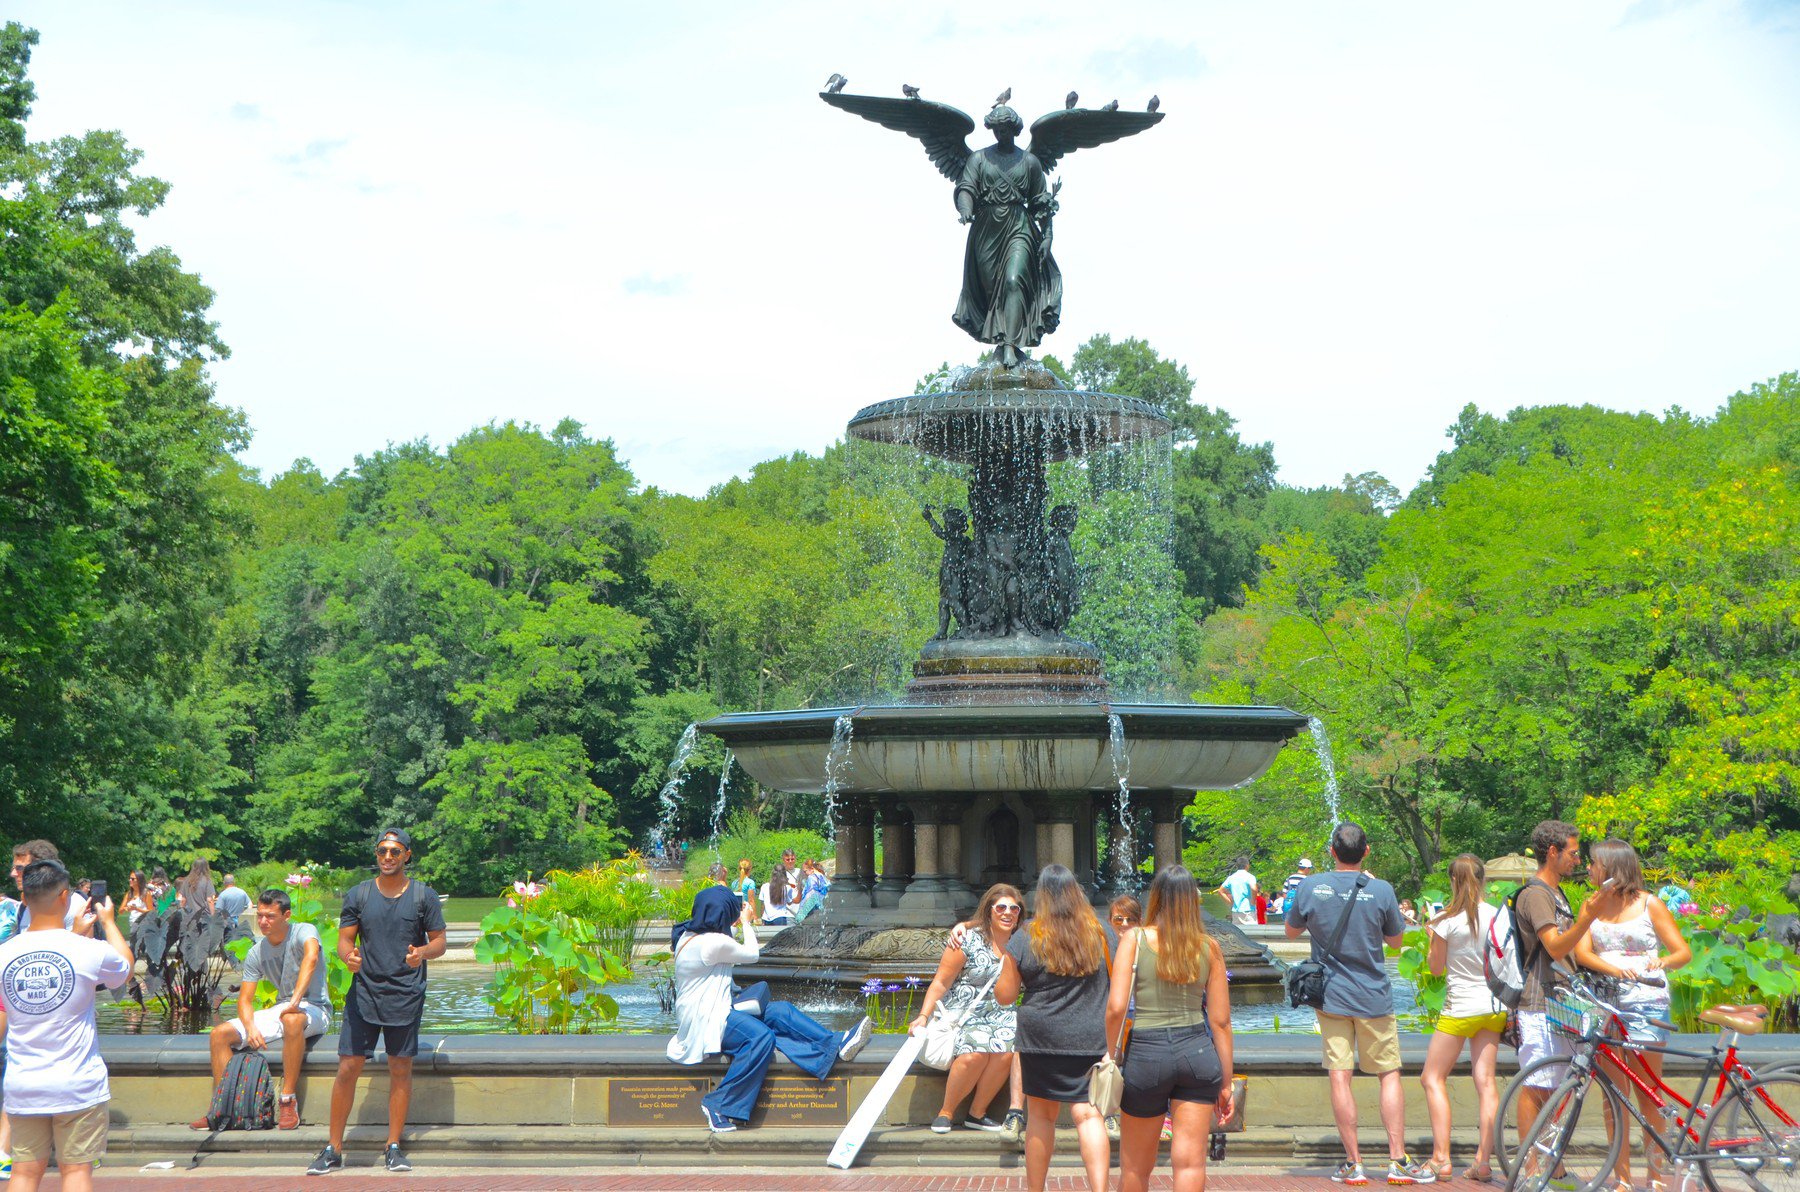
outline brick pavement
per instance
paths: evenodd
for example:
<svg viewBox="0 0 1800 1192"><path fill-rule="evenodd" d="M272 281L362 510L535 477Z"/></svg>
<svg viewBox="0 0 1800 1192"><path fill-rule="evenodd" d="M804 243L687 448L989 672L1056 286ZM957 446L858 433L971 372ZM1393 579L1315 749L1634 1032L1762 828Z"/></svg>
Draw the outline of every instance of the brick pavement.
<svg viewBox="0 0 1800 1192"><path fill-rule="evenodd" d="M131 1172L103 1168L96 1176L96 1187L104 1192L321 1192L395 1192L404 1185L440 1192L946 1192L1026 1192L1024 1173L968 1170L913 1171L880 1168L839 1173L784 1169L761 1171L737 1169L582 1168L543 1170L448 1167L433 1164L404 1175L354 1169L319 1179L258 1166L191 1172ZM1287 1192L1306 1189L1333 1190L1325 1168L1231 1170L1209 1167L1208 1188L1213 1192ZM1085 1192L1088 1184L1080 1173L1052 1171L1046 1192ZM1436 1185L1452 1192L1468 1192L1485 1186L1459 1179ZM1165 1192L1172 1187L1167 1171L1159 1171L1149 1185L1154 1192ZM56 1190L60 1183L52 1176L43 1187ZM1370 1187L1386 1187L1378 1178Z"/></svg>

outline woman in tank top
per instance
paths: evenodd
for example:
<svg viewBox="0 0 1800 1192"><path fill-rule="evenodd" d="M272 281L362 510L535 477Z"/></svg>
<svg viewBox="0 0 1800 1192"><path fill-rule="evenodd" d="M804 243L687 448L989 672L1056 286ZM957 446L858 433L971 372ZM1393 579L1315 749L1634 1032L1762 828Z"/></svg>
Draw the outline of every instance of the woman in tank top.
<svg viewBox="0 0 1800 1192"><path fill-rule="evenodd" d="M1612 1001L1622 1010L1625 1029L1631 1039L1657 1045L1667 1042L1668 1031L1655 1023L1668 1018L1670 997L1665 974L1688 963L1693 955L1666 905L1647 891L1636 849L1623 840L1607 839L1591 847L1589 877L1596 892L1610 879L1612 887L1593 896L1600 909L1588 933L1574 947L1575 960L1585 969L1621 980L1620 993ZM1627 1130L1614 1173L1620 1188L1630 1188L1630 1141ZM1652 1188L1663 1189L1666 1179L1657 1162L1659 1153L1646 1137L1644 1142ZM1649 1121L1657 1120L1658 1108L1652 1099L1639 1094L1640 1107ZM1660 1075L1663 1056L1648 1051L1640 1056L1650 1070ZM1610 1067L1601 1065L1602 1075L1615 1079Z"/></svg>
<svg viewBox="0 0 1800 1192"><path fill-rule="evenodd" d="M1207 1149L1215 1121L1228 1121L1234 1112L1232 1093L1233 1051L1226 966L1219 945L1204 928L1198 885L1186 868L1175 864L1159 870L1151 884L1143 927L1123 936L1113 967L1106 1013L1107 1045L1115 1054L1121 1028L1135 997L1135 1011L1123 1061L1120 1149L1121 1190L1143 1192L1154 1168L1164 1116L1172 1115L1171 1162L1176 1187L1184 1192L1204 1190Z"/></svg>
<svg viewBox="0 0 1800 1192"><path fill-rule="evenodd" d="M1430 937L1427 967L1432 974L1446 976L1446 995L1420 1077L1426 1098L1434 1148L1428 1165L1440 1181L1452 1177L1450 1154L1452 1119L1448 1078L1466 1043L1469 1049L1471 1074L1477 1093L1479 1132L1474 1160L1462 1175L1482 1183L1491 1179L1490 1151L1498 1100L1496 1065L1500 1036L1507 1019L1505 1008L1495 1000L1485 981L1483 952L1497 909L1485 903L1485 867L1475 854L1459 855L1449 867L1452 893L1449 905L1426 924Z"/></svg>

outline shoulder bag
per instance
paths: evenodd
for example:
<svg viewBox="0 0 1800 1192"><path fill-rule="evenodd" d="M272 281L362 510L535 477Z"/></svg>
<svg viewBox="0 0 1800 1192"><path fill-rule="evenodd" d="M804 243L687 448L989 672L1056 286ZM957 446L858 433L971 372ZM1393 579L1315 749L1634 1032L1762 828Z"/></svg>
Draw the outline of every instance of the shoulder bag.
<svg viewBox="0 0 1800 1192"><path fill-rule="evenodd" d="M1122 1070L1109 1051L1090 1069L1088 1103L1105 1118L1119 1114L1122 1100L1123 1087ZM1122 1053L1130 1023L1129 1016L1122 1023L1113 1049ZM1134 989L1138 958L1142 947L1142 929L1139 927L1131 974L1131 982ZM1110 979L1110 958L1107 958L1107 969Z"/></svg>
<svg viewBox="0 0 1800 1192"><path fill-rule="evenodd" d="M1323 1008L1328 971L1322 961L1308 959L1292 966L1287 973L1287 989L1290 1005L1296 1008L1306 1006ZM1368 874L1359 875L1350 893L1347 905L1324 951L1324 955L1335 955L1340 946L1361 891L1369 881Z"/></svg>
<svg viewBox="0 0 1800 1192"><path fill-rule="evenodd" d="M953 1017L947 1013L941 1000L923 1033L923 1041L919 1055L921 1062L934 1069L947 1070L956 1056L956 1046L963 1023L991 992L1000 972L998 968L972 1001Z"/></svg>

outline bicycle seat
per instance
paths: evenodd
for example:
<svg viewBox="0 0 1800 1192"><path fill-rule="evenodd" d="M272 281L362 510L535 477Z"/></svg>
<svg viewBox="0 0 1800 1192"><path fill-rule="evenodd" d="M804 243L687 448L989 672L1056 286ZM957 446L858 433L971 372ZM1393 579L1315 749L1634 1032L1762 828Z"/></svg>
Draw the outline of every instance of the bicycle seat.
<svg viewBox="0 0 1800 1192"><path fill-rule="evenodd" d="M1758 1035L1764 1027L1767 1010L1763 1006L1721 1005L1702 1011L1699 1017L1701 1021L1747 1035Z"/></svg>

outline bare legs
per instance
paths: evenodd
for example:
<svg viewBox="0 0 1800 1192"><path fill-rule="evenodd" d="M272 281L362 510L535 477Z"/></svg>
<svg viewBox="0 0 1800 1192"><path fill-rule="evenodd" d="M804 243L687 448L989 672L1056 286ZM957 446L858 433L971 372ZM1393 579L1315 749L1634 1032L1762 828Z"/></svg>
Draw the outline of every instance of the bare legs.
<svg viewBox="0 0 1800 1192"><path fill-rule="evenodd" d="M1441 1173L1450 1163L1452 1117L1447 1079L1463 1049L1464 1038L1439 1031L1432 1035L1420 1078L1427 1104L1433 1136L1432 1167ZM1473 1078L1477 1092L1479 1128L1476 1153L1470 1169L1480 1171L1488 1170L1494 1121L1497 1111L1498 1093L1495 1081L1498 1035L1491 1031L1481 1031L1469 1040Z"/></svg>
<svg viewBox="0 0 1800 1192"><path fill-rule="evenodd" d="M1025 1143L1027 1187L1033 1192L1043 1192L1054 1147L1055 1126L1063 1103L1048 1099L1026 1096L1027 1120ZM1101 1115L1085 1102L1070 1104L1076 1128L1081 1156L1090 1188L1095 1192L1104 1192L1109 1186L1111 1147Z"/></svg>
<svg viewBox="0 0 1800 1192"><path fill-rule="evenodd" d="M1003 1087L1007 1086L1013 1069L1014 1057L1013 1053L989 1053L985 1058L970 1106L970 1117L990 1116L992 1102Z"/></svg>
<svg viewBox="0 0 1800 1192"><path fill-rule="evenodd" d="M282 1047L282 1096L291 1097L296 1093L298 1079L304 1063L306 1042L306 1016L302 1011L285 1011L281 1016L283 1032Z"/></svg>
<svg viewBox="0 0 1800 1192"><path fill-rule="evenodd" d="M340 1056L338 1069L333 1083L329 1129L329 1143L340 1154L343 1150L343 1139L357 1083L366 1062L362 1056ZM388 1056L387 1063L389 1081L387 1146L400 1143L410 1103L413 1062L412 1057L402 1058Z"/></svg>
<svg viewBox="0 0 1800 1192"><path fill-rule="evenodd" d="M1214 1104L1203 1102L1173 1101L1170 1108L1174 1127L1170 1148L1174 1192L1204 1192L1206 1181L1206 1163L1214 1112ZM1162 1123L1161 1115L1143 1118L1122 1114L1120 1150L1121 1192L1145 1192L1156 1163Z"/></svg>
<svg viewBox="0 0 1800 1192"><path fill-rule="evenodd" d="M1348 1162L1361 1163L1361 1157L1357 1134L1357 1111L1352 1088L1353 1069L1333 1069L1328 1072L1331 1107L1334 1119Z"/></svg>

